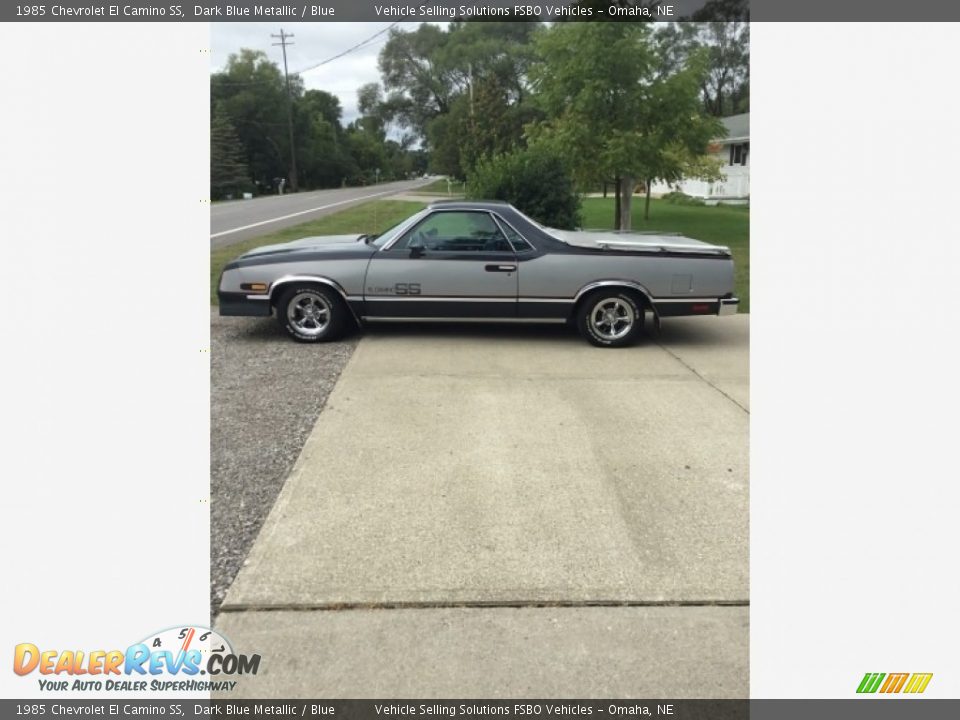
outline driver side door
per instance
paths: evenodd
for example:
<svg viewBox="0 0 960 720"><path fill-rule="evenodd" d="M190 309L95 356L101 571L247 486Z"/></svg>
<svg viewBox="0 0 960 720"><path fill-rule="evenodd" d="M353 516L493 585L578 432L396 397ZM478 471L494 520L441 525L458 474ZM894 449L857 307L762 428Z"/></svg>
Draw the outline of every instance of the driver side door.
<svg viewBox="0 0 960 720"><path fill-rule="evenodd" d="M481 210L436 210L386 248L376 252L368 267L364 290L365 316L373 318L448 319L516 318L517 314L518 262L512 247L491 214Z"/></svg>

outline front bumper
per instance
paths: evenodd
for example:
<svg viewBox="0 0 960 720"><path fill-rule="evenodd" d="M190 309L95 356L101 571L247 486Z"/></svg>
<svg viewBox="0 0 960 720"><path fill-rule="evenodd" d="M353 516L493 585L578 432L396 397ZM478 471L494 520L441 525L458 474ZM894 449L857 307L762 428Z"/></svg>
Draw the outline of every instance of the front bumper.
<svg viewBox="0 0 960 720"><path fill-rule="evenodd" d="M218 295L219 303L219 315L224 316L245 316L266 317L271 315L269 296L253 296L258 299L251 299L249 293L236 293L219 291Z"/></svg>
<svg viewBox="0 0 960 720"><path fill-rule="evenodd" d="M732 315L738 313L739 298L734 297L732 298L721 298L717 315L721 316Z"/></svg>

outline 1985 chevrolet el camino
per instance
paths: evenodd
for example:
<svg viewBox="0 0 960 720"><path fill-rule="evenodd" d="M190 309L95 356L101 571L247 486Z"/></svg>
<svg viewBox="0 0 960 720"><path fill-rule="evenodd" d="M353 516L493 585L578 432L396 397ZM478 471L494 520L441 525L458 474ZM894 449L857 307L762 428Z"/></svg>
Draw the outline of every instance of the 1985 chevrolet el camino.
<svg viewBox="0 0 960 720"><path fill-rule="evenodd" d="M641 331L646 310L658 317L733 314L739 303L733 292L734 273L731 252L726 248L679 236L559 230L544 227L506 203L453 201L432 204L378 236L352 235L316 237L254 249L227 264L218 283L221 316L269 316L273 314L294 340L317 343L337 338L353 325L381 321L399 321L575 323L585 339L598 346L617 347L631 344Z"/></svg>

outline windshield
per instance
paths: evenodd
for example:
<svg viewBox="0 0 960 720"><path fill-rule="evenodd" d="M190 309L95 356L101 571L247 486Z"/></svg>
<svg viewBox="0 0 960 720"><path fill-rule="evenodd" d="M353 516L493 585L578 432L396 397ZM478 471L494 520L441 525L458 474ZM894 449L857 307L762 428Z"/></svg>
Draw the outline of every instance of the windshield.
<svg viewBox="0 0 960 720"><path fill-rule="evenodd" d="M378 248L381 248L395 238L405 226L406 228L410 222L416 222L426 214L427 210L422 210L412 216L401 221L382 233L373 237L368 243Z"/></svg>

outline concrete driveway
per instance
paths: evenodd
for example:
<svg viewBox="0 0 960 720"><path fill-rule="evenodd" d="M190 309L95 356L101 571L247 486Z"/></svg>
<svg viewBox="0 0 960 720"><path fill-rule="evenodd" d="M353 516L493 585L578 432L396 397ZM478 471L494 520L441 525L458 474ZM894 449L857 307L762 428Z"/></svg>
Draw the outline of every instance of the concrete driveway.
<svg viewBox="0 0 960 720"><path fill-rule="evenodd" d="M368 331L342 374L223 606L217 623L241 651L263 654L262 673L241 683L239 693L252 696L407 697L670 697L746 697L748 690L748 315L668 321L661 335L625 351L594 349L566 330L375 329ZM301 653L322 659L307 676L294 670Z"/></svg>

